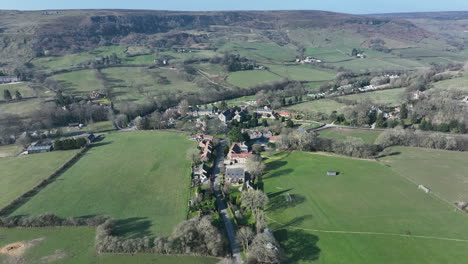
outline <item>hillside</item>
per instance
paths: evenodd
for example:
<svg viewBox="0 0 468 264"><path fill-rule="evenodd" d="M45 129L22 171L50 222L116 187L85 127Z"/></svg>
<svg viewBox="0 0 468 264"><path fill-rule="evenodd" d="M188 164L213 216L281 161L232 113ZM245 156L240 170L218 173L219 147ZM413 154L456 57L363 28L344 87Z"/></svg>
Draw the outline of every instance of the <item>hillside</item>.
<svg viewBox="0 0 468 264"><path fill-rule="evenodd" d="M398 19L376 18L320 11L256 11L234 12L190 12L115 10L70 10L66 11L0 11L0 27L2 47L1 55L4 66L9 66L19 59L23 62L36 56L65 54L113 44L142 45L149 45L153 47L168 47L174 44L185 45L196 45L207 48L217 48L216 43L229 41L241 38L250 41L271 41L281 45L291 43L300 48L307 48L309 44L296 37L295 30L304 30L314 32L325 29L333 30L343 30L361 38L372 38L376 37L415 44L425 39L438 39L435 35L407 21ZM330 42L334 40L325 38L321 41Z"/></svg>

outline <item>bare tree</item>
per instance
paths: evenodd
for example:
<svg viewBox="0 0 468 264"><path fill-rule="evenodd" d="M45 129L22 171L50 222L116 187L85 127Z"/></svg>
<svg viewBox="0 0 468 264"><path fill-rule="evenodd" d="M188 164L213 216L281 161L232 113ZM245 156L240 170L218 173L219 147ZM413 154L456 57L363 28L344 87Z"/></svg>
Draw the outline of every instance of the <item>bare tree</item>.
<svg viewBox="0 0 468 264"><path fill-rule="evenodd" d="M181 101L178 106L179 106L180 110L180 112L181 116L185 116L189 110L189 104L187 100L185 99Z"/></svg>
<svg viewBox="0 0 468 264"><path fill-rule="evenodd" d="M249 258L255 259L260 263L280 263L282 258L282 251L279 244L271 233L261 233L256 235L252 242L250 249L248 253Z"/></svg>
<svg viewBox="0 0 468 264"><path fill-rule="evenodd" d="M232 185L230 181L225 181L223 187L223 192L225 195L229 195L231 193L231 189Z"/></svg>
<svg viewBox="0 0 468 264"><path fill-rule="evenodd" d="M261 156L259 160L256 154L253 158L249 159L246 165L247 165L247 170L250 174L252 177L252 181L253 181L264 174L265 169L265 165L261 159Z"/></svg>
<svg viewBox="0 0 468 264"><path fill-rule="evenodd" d="M260 190L248 190L241 193L241 205L249 210L251 210L257 216L258 212L265 208L268 202L268 197Z"/></svg>
<svg viewBox="0 0 468 264"><path fill-rule="evenodd" d="M256 215L256 228L257 234L261 233L267 226L267 221L265 213L261 210L262 211L258 211Z"/></svg>
<svg viewBox="0 0 468 264"><path fill-rule="evenodd" d="M254 234L251 228L247 226L244 226L240 228L237 233L237 238L239 242L243 246L244 250L248 251L249 249L249 245L253 238L254 238Z"/></svg>

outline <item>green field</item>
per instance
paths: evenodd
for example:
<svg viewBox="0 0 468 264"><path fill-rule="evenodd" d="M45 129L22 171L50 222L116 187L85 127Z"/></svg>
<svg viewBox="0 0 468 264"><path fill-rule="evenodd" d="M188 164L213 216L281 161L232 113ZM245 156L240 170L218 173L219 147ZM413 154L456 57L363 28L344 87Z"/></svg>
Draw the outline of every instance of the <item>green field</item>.
<svg viewBox="0 0 468 264"><path fill-rule="evenodd" d="M0 254L0 262L6 264L14 263L49 263L72 264L88 264L92 263L101 264L126 264L130 263L147 264L159 263L176 264L190 263L199 264L206 264L216 263L218 259L202 257L170 256L146 254L127 255L111 254L96 255L94 248L95 229L91 227L65 227L63 228L38 228L16 229L0 229L0 248L11 243L22 241L26 242L37 239L43 240L34 242L33 246L27 248L24 254L15 260L19 262L15 262L6 255Z"/></svg>
<svg viewBox="0 0 468 264"><path fill-rule="evenodd" d="M404 91L404 88L400 88L396 89L391 89L371 92L355 94L337 97L338 98L346 99L358 102L367 98L372 101L379 104L383 104L392 106L396 106L402 103L402 95ZM289 109L297 111L320 112L330 114L334 111L337 111L338 113L342 113L347 105L343 103L338 102L332 99L319 99L287 107Z"/></svg>
<svg viewBox="0 0 468 264"><path fill-rule="evenodd" d="M117 101L134 101L143 100L148 94L155 95L162 91L177 91L181 92L190 91L197 91L201 89L194 83L185 81L179 78L176 71L167 69L149 69L142 67L118 67L114 68L108 68L101 70L113 88L113 92ZM165 77L171 82L166 85L158 84L157 82L161 77Z"/></svg>
<svg viewBox="0 0 468 264"><path fill-rule="evenodd" d="M19 157L0 158L0 169L1 173L0 182L0 208L5 206L10 202L32 188L46 178L69 159L77 152L75 149L70 151L57 151L46 153L33 154Z"/></svg>
<svg viewBox="0 0 468 264"><path fill-rule="evenodd" d="M30 83L26 82L20 82L22 83L12 84L6 84L0 85L0 91L3 97L3 90L4 90L8 89L13 97L14 99L15 97L15 92L18 91L20 92L23 98L32 97L37 96L42 94L44 92L41 90L35 90L30 87Z"/></svg>
<svg viewBox="0 0 468 264"><path fill-rule="evenodd" d="M94 90L98 91L102 89L103 85L96 77L96 70L81 70L77 71L55 75L54 74L53 78L60 82L65 88L66 91L72 93L84 95L87 95L87 93Z"/></svg>
<svg viewBox="0 0 468 264"><path fill-rule="evenodd" d="M327 129L321 130L320 129L319 134L321 137L334 139L343 140L349 137L354 138L362 139L365 143L372 144L374 143L376 139L382 132L380 131L361 129L357 129L335 128L329 128Z"/></svg>
<svg viewBox="0 0 468 264"><path fill-rule="evenodd" d="M260 70L254 70L250 71L240 71L231 73L226 80L231 84L243 88L251 87L259 84L271 82L276 81L283 79L282 77L268 71Z"/></svg>
<svg viewBox="0 0 468 264"><path fill-rule="evenodd" d="M224 52L235 53L248 58L256 60L260 62L279 61L293 61L296 56L296 51L294 47L290 46L280 46L275 43L271 42L229 42L218 49L218 52Z"/></svg>
<svg viewBox="0 0 468 264"><path fill-rule="evenodd" d="M468 201L468 194L467 190L468 182L468 152L449 151L425 149L421 148L397 147L393 147L385 151L388 153L396 153L396 155L387 156L381 159L386 164L394 171L399 174L418 184L422 184L430 189L435 193L450 203L457 201Z"/></svg>
<svg viewBox="0 0 468 264"><path fill-rule="evenodd" d="M30 117L32 113L38 109L40 109L44 106L45 102L42 99L36 98L32 99L18 101L14 101L6 103L0 103L0 113L4 114L5 113L18 115L22 117Z"/></svg>
<svg viewBox="0 0 468 264"><path fill-rule="evenodd" d="M380 104L383 104L391 106L397 106L403 104L403 98L402 96L406 88L397 88L395 89L389 89L378 91L369 92L363 93L344 96L338 97L341 98L348 99L352 100L359 101L363 100L367 98L373 102Z"/></svg>
<svg viewBox="0 0 468 264"><path fill-rule="evenodd" d="M353 159L309 153L295 152L282 159L270 159L267 163L268 172L264 177L264 189L270 198L270 205L267 211L270 224L285 249L288 259L287 263L457 263L468 256L465 249L468 244L468 234L466 224L467 216L463 213L454 210L452 206L430 194L418 190L416 185L410 182L379 162ZM340 172L338 176L326 176L328 169ZM293 202L287 202L284 195L290 193ZM449 239L461 239L456 241Z"/></svg>
<svg viewBox="0 0 468 264"><path fill-rule="evenodd" d="M186 150L194 145L185 135L162 132L140 132L108 134L102 142L97 142L78 162L61 175L59 179L46 187L39 193L12 214L17 215L36 215L46 212L52 212L64 217L73 216L108 215L119 220L119 233L128 237L148 235L169 235L175 226L186 219L190 182L190 163L186 158Z"/></svg>
<svg viewBox="0 0 468 264"><path fill-rule="evenodd" d="M291 106L287 108L296 111L300 111L319 112L327 114L331 114L333 111L342 112L342 111L346 105L331 99L322 99L318 100L315 100Z"/></svg>
<svg viewBox="0 0 468 264"><path fill-rule="evenodd" d="M464 91L468 91L468 76L464 76L462 77L461 77L445 80L437 82L434 83L434 87L438 89L456 89Z"/></svg>
<svg viewBox="0 0 468 264"><path fill-rule="evenodd" d="M0 146L0 158L9 157L13 157L18 155L24 149L23 146L16 144L13 144L9 145L4 145Z"/></svg>
<svg viewBox="0 0 468 264"><path fill-rule="evenodd" d="M307 65L266 65L270 71L275 73L283 77L291 80L304 81L323 81L332 80L336 77L336 72L330 70L326 70L311 66Z"/></svg>

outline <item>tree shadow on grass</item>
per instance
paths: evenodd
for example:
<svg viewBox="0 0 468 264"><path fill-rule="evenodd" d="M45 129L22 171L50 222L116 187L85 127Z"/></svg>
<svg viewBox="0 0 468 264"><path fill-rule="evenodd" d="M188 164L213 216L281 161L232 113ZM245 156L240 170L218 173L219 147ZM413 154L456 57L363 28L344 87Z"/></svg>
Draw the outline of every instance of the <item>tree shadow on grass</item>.
<svg viewBox="0 0 468 264"><path fill-rule="evenodd" d="M281 170L275 171L264 176L263 179L268 179L276 177L278 177L292 173L295 170L291 169L285 169Z"/></svg>
<svg viewBox="0 0 468 264"><path fill-rule="evenodd" d="M306 199L304 196L297 194L289 194L287 191L283 191L282 195L269 196L270 200L269 201L269 206L266 211L272 211L279 212L284 210L288 208L291 208L303 203Z"/></svg>
<svg viewBox="0 0 468 264"><path fill-rule="evenodd" d="M266 164L266 167L267 171L274 170L278 169L286 165L287 163L287 161L277 160Z"/></svg>
<svg viewBox="0 0 468 264"><path fill-rule="evenodd" d="M387 153L386 154L384 150L381 154L376 157L377 158L382 158L387 157L400 155L402 153L398 151Z"/></svg>
<svg viewBox="0 0 468 264"><path fill-rule="evenodd" d="M274 232L274 234L278 241L281 245L285 252L285 263L294 263L314 261L318 260L321 251L317 244L319 240L319 237L302 230L295 230L281 229Z"/></svg>
<svg viewBox="0 0 468 264"><path fill-rule="evenodd" d="M96 144L96 142L91 145L93 148L96 147L104 146L112 143L112 141L109 141L105 142L97 142Z"/></svg>
<svg viewBox="0 0 468 264"><path fill-rule="evenodd" d="M154 234L150 231L151 225L152 227L152 222L145 217L134 217L130 218L117 220L116 231L114 235L118 236L122 236L128 238L140 238L146 236L151 236Z"/></svg>

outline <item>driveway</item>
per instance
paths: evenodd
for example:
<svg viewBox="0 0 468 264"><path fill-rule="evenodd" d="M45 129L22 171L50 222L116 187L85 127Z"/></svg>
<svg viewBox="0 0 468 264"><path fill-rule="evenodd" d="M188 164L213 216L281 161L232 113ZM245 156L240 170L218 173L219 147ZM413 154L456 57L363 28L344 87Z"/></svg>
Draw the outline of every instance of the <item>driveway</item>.
<svg viewBox="0 0 468 264"><path fill-rule="evenodd" d="M224 148L227 144L226 140L222 140L218 147L218 156L215 162L214 169L213 167L214 183L215 195L216 195L219 212L223 220L230 245L232 254L232 264L241 264L242 262L240 246L236 238L236 233L233 225L229 217L226 204L222 198L222 195L220 189L220 173L221 169L224 165Z"/></svg>

